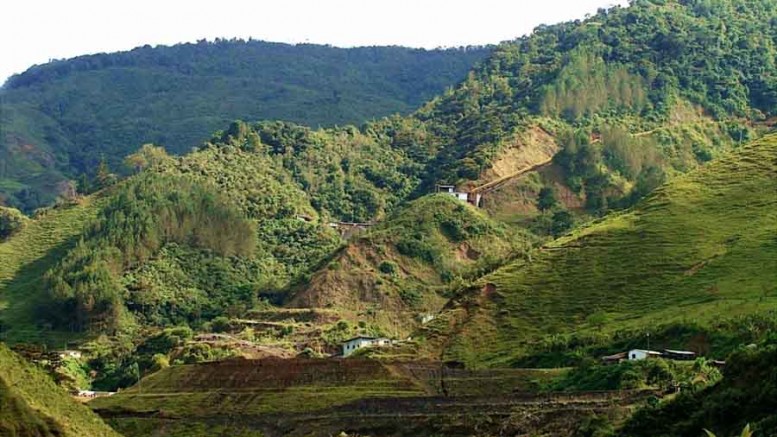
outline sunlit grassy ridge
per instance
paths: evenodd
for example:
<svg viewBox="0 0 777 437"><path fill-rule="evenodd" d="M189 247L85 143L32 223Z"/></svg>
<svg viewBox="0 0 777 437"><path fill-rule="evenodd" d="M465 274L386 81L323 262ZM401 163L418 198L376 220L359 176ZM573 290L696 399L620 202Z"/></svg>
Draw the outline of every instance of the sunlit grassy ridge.
<svg viewBox="0 0 777 437"><path fill-rule="evenodd" d="M109 437L119 436L86 407L78 404L60 387L55 384L46 374L26 363L0 343L0 436L36 436L47 437L51 436L70 437Z"/></svg>
<svg viewBox="0 0 777 437"><path fill-rule="evenodd" d="M87 222L95 217L99 207L104 201L103 196L99 194L72 205L62 206L46 210L30 221L16 234L7 241L0 243L0 313L0 338L14 337L19 340L32 341L41 341L42 330L38 325L35 315L35 307L46 297L41 293L44 273L73 246L83 231Z"/></svg>
<svg viewBox="0 0 777 437"><path fill-rule="evenodd" d="M546 335L588 331L593 335L604 335L623 329L649 328L672 321L709 322L717 318L774 310L777 299L777 136L772 135L751 144L686 176L680 177L661 188L635 208L591 224L546 246L529 258L518 261L483 279L484 291L478 301L480 309L470 309L448 353L475 363L496 363L509 361L524 354Z"/></svg>

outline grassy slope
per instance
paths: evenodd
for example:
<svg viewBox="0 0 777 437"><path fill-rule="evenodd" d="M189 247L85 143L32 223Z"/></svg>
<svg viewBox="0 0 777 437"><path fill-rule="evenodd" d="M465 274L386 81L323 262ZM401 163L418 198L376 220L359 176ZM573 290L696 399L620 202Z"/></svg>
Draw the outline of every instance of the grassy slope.
<svg viewBox="0 0 777 437"><path fill-rule="evenodd" d="M77 204L58 207L47 210L31 221L17 234L8 240L0 244L0 327L0 338L16 341L43 341L42 331L35 316L35 308L43 297L41 292L44 273L75 243L88 221L96 216L98 210L96 206L102 203L102 194L85 198ZM45 338L52 338L49 332Z"/></svg>
<svg viewBox="0 0 777 437"><path fill-rule="evenodd" d="M646 327L672 321L709 322L723 315L747 314L773 309L777 299L777 189L777 136L769 136L685 176L677 178L631 210L601 220L551 243L530 259L518 261L484 278L482 292L474 299L480 307L456 308L448 314L462 321L447 352L472 363L504 363L524 353L541 337L550 334L589 331L594 334L610 333L620 329ZM593 313L605 314L604 330L586 320ZM445 329L441 320L437 329Z"/></svg>
<svg viewBox="0 0 777 437"><path fill-rule="evenodd" d="M45 374L24 361L7 349L4 345L0 345L0 435L25 436L97 437L119 436L86 407L78 404L73 400Z"/></svg>

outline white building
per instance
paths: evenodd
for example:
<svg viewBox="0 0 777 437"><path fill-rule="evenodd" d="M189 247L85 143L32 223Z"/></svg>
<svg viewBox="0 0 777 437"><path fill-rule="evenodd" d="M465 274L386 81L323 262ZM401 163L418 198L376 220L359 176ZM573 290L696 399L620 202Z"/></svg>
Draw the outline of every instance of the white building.
<svg viewBox="0 0 777 437"><path fill-rule="evenodd" d="M73 350L62 350L64 351L59 351L58 354L61 359L72 358L77 359L81 359L83 354L79 351Z"/></svg>
<svg viewBox="0 0 777 437"><path fill-rule="evenodd" d="M650 358L658 358L662 356L662 353L656 351L637 349L633 349L628 352L628 360L642 360Z"/></svg>
<svg viewBox="0 0 777 437"><path fill-rule="evenodd" d="M379 338L364 336L358 336L344 341L342 345L342 356L347 357L359 349L367 347L380 347L392 345L392 340L385 338Z"/></svg>
<svg viewBox="0 0 777 437"><path fill-rule="evenodd" d="M448 194L456 198L461 201L469 203L479 208L482 197L481 194L476 193L472 193L460 192L456 191L454 186L450 185L437 185L437 193L443 193Z"/></svg>

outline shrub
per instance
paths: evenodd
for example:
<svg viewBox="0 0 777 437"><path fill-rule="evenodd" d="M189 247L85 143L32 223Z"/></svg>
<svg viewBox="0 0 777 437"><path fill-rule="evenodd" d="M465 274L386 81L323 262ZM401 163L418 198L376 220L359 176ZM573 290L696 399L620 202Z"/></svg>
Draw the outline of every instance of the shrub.
<svg viewBox="0 0 777 437"><path fill-rule="evenodd" d="M28 219L25 215L18 210L13 208L0 207L0 241L4 241L17 232L22 229Z"/></svg>
<svg viewBox="0 0 777 437"><path fill-rule="evenodd" d="M381 262L378 267L379 271L385 274L389 274L393 275L397 272L398 268L397 264L392 261L390 261L386 260Z"/></svg>
<svg viewBox="0 0 777 437"><path fill-rule="evenodd" d="M213 332L220 333L227 332L231 329L231 325L229 319L223 316L215 317L211 322L211 327Z"/></svg>
<svg viewBox="0 0 777 437"><path fill-rule="evenodd" d="M421 303L422 299L421 293L416 289L412 288L408 289L407 288L399 290L399 295L402 301L406 304L411 307L417 307Z"/></svg>

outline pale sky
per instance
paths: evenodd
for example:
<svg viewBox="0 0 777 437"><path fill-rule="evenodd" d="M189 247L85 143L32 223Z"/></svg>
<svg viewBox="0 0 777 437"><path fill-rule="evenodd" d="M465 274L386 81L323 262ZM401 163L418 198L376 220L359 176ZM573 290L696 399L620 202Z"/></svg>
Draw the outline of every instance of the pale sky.
<svg viewBox="0 0 777 437"><path fill-rule="evenodd" d="M0 84L11 74L20 73L35 64L86 54L127 50L144 45L172 44L221 37L251 38L269 41L295 43L307 42L345 47L369 45L400 45L426 48L490 44L522 36L541 24L550 24L583 17L601 7L628 3L623 0L319 0L71 0L6 0L0 9L3 18L0 30Z"/></svg>

